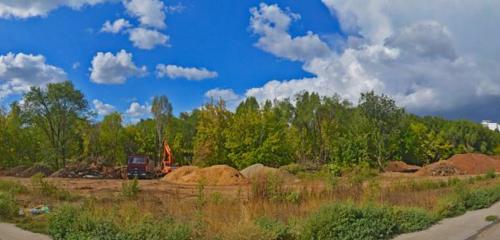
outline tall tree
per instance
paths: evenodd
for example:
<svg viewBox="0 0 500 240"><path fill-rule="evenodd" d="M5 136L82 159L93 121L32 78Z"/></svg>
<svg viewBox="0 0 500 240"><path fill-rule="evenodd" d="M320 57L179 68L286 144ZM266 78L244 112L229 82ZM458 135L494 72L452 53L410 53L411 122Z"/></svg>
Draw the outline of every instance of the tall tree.
<svg viewBox="0 0 500 240"><path fill-rule="evenodd" d="M105 163L110 164L121 164L125 163L126 159L125 144L125 133L122 124L122 119L119 113L115 112L105 116L100 124L99 129L99 143L103 150L102 155L104 157Z"/></svg>
<svg viewBox="0 0 500 240"><path fill-rule="evenodd" d="M55 155L52 165L57 168L64 166L69 155L70 147L70 139L74 137L75 130L74 128L79 118L85 118L88 111L88 104L80 90L76 90L71 82L67 81L65 82L48 84L46 90L39 87L32 87L28 93L24 96L24 106L31 123L42 130L47 138Z"/></svg>
<svg viewBox="0 0 500 240"><path fill-rule="evenodd" d="M163 96L154 96L151 110L153 114L155 120L156 126L157 141L158 157L156 163L157 164L159 159L161 159L163 151L161 151L162 147L163 139L164 141L165 136L164 136L167 124L172 115L172 106L169 101L168 97L163 95Z"/></svg>

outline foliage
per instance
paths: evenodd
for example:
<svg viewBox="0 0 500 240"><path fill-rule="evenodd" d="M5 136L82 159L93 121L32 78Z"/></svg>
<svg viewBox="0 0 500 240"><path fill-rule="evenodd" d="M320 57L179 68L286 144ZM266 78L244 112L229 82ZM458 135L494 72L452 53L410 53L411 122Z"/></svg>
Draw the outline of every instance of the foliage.
<svg viewBox="0 0 500 240"><path fill-rule="evenodd" d="M267 239L274 240L287 240L294 239L295 237L291 230L289 226L277 220L266 217L260 217L255 220L256 225L260 227L263 230L269 233L269 238Z"/></svg>
<svg viewBox="0 0 500 240"><path fill-rule="evenodd" d="M149 239L156 240L179 240L191 238L191 230L187 225L179 224L168 218L157 221L147 218L135 219L134 224L125 226L119 224L119 218L110 214L103 214L100 216L93 215L95 210L84 206L82 210L76 207L67 205L58 209L54 212L50 214L49 221L49 233L54 240L65 239L91 239L116 240L120 239L133 240Z"/></svg>
<svg viewBox="0 0 500 240"><path fill-rule="evenodd" d="M478 152L488 154L500 154L500 133L488 130L479 124L464 120L452 121L437 117L421 117L410 114L396 105L395 101L387 96L368 92L362 94L356 106L338 96L321 96L316 93L302 92L292 98L261 102L252 97L246 98L234 111L228 110L223 100L211 101L201 108L174 116L171 103L166 96L155 96L152 106L154 118L124 125L120 114L113 113L98 121L90 118L86 98L69 82L51 84L45 89L35 87L24 95L23 106L13 101L9 111L0 111L0 167L30 166L39 163L47 164L56 170L70 161L102 161L111 165L123 165L128 154L142 154L157 160L161 152L161 140L166 139L171 145L176 162L180 165L191 164L206 166L217 164L227 164L240 169L256 163L274 167L286 166L291 173L299 174L304 169L311 170L328 169L334 175L339 175L356 166L367 166L371 168L382 168L389 160L401 160L408 163L423 165L447 158L457 153Z"/></svg>
<svg viewBox="0 0 500 240"><path fill-rule="evenodd" d="M28 190L25 186L20 183L16 181L6 180L0 180L0 191L7 192L9 192L13 194L26 193L28 192Z"/></svg>
<svg viewBox="0 0 500 240"><path fill-rule="evenodd" d="M436 211L440 217L451 217L463 214L468 210L473 210L488 207L500 199L500 186L497 185L489 187L474 189L467 189L460 185L456 187L454 194L451 195L445 198L440 201Z"/></svg>
<svg viewBox="0 0 500 240"><path fill-rule="evenodd" d="M0 221L3 221L8 220L15 216L18 212L19 209L14 198L13 194L11 193L0 191Z"/></svg>
<svg viewBox="0 0 500 240"><path fill-rule="evenodd" d="M414 208L390 207L373 205L357 206L351 203L336 203L325 206L307 219L302 230L301 239L339 239L343 240L354 239L388 239L397 234L421 230L427 228L438 220L424 209Z"/></svg>

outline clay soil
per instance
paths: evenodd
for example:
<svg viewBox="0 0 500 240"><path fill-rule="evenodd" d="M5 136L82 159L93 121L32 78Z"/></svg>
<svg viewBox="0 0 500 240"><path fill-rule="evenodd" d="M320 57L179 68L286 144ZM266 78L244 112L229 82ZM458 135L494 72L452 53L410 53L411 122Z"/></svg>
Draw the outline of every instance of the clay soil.
<svg viewBox="0 0 500 240"><path fill-rule="evenodd" d="M472 175L483 174L489 171L493 170L500 173L500 159L497 157L493 157L482 154L469 153L467 154L458 154L453 156L449 159L440 161L426 166L419 170L415 175L422 176L444 176L457 175L470 174Z"/></svg>

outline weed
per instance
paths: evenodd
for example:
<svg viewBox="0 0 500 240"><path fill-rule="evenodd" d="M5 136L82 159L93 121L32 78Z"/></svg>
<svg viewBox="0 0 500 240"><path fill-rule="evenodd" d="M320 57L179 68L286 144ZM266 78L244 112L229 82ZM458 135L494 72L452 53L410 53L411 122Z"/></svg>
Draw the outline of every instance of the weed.
<svg viewBox="0 0 500 240"><path fill-rule="evenodd" d="M28 191L28 190L25 186L20 183L16 181L4 180L0 180L0 191L2 191L9 192L14 194L27 193Z"/></svg>
<svg viewBox="0 0 500 240"><path fill-rule="evenodd" d="M261 217L256 219L255 224L261 228L263 230L269 233L269 238L267 239L280 240L285 240L294 239L294 237L290 230L289 226L277 220L272 219L265 217Z"/></svg>
<svg viewBox="0 0 500 240"><path fill-rule="evenodd" d="M126 198L136 198L140 190L139 188L139 184L137 178L132 179L134 180L125 180L122 184L122 186L121 195Z"/></svg>
<svg viewBox="0 0 500 240"><path fill-rule="evenodd" d="M58 199L58 200L71 201L76 199L76 196L74 196L69 192L65 190L57 188L56 186L46 181L44 176L42 173L38 173L31 178L31 180L33 191L37 194L41 196L48 197L52 197Z"/></svg>
<svg viewBox="0 0 500 240"><path fill-rule="evenodd" d="M497 222L499 218L497 217L499 216L493 215L489 215L487 216L486 216L485 220L489 222Z"/></svg>
<svg viewBox="0 0 500 240"><path fill-rule="evenodd" d="M491 169L489 170L485 173L484 178L488 179L492 179L496 178L496 174L495 169Z"/></svg>

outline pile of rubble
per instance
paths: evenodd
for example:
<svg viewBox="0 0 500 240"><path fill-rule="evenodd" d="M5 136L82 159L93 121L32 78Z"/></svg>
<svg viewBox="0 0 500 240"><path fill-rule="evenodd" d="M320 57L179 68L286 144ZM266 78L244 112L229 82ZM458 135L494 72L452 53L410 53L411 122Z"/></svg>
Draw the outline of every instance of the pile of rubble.
<svg viewBox="0 0 500 240"><path fill-rule="evenodd" d="M108 179L119 179L126 178L126 167L119 167L105 166L101 164L93 163L89 164L75 163L73 164L69 164L65 167L57 171L50 175L50 177L61 178L85 178Z"/></svg>

